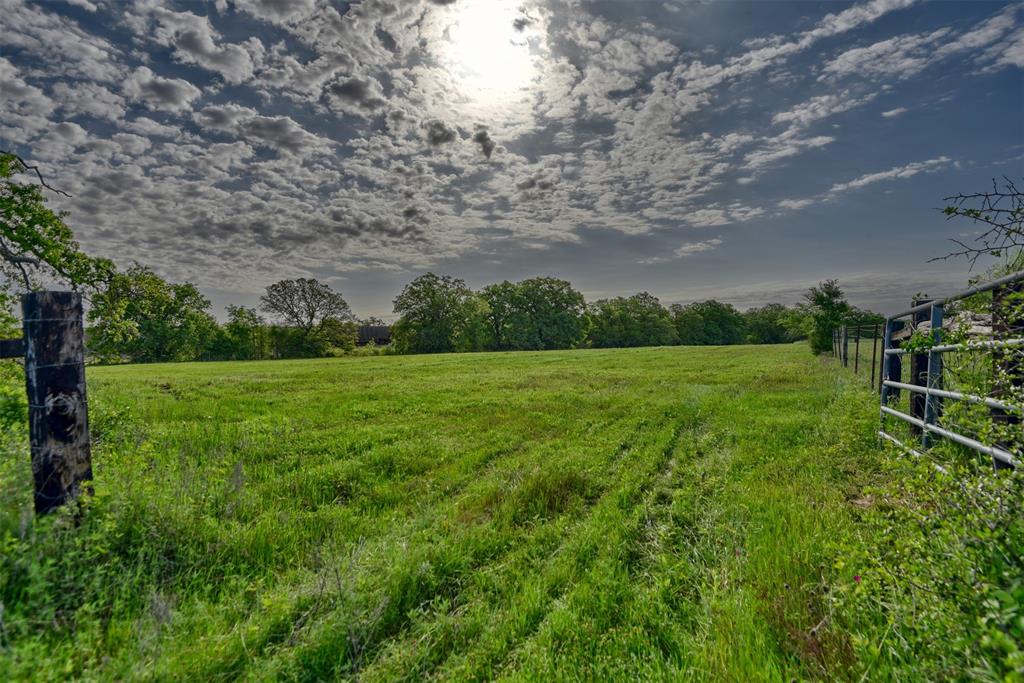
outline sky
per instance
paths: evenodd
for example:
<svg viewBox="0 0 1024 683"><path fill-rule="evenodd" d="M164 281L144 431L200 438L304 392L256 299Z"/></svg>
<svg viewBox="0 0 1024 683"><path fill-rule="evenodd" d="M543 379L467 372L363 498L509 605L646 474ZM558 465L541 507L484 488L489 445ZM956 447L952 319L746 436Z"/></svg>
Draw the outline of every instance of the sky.
<svg viewBox="0 0 1024 683"><path fill-rule="evenodd" d="M968 223L947 222L937 210L946 195L988 189L995 177L1024 175L1024 3L880 0L858 2L497 0L218 0L214 2L0 1L0 146L39 164L50 183L73 196L53 199L87 252L151 266L166 279L196 282L222 318L225 303L255 305L264 287L281 278L316 277L344 294L358 316L388 316L401 286L427 270L463 278L471 287L541 275L567 278L590 300L649 290L666 304L716 298L744 308L773 301L791 303L821 279L837 278L854 303L887 312L906 307L913 293L950 294L970 276L965 261L929 263L976 229Z"/></svg>

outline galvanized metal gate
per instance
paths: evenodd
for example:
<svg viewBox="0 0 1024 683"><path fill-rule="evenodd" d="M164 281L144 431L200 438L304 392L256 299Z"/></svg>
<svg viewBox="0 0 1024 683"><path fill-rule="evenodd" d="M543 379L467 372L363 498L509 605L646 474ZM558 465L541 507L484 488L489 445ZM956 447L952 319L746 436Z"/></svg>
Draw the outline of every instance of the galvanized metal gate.
<svg viewBox="0 0 1024 683"><path fill-rule="evenodd" d="M880 409L882 424L878 433L881 438L894 444L908 453L919 456L933 446L938 438L945 439L990 457L995 467L1017 467L1022 457L1019 446L985 442L940 423L944 400L959 401L986 406L995 414L1006 415L1024 430L1019 418L1024 414L1024 406L1014 400L1004 400L1001 396L981 395L951 390L943 386L944 355L953 352L1019 353L1024 350L1024 329L1018 316L1011 324L997 324L994 316L990 338L943 344L944 326L950 304L984 292L1010 293L1024 296L1024 272L1019 272L983 285L976 286L944 299L923 302L886 319L882 346L881 391ZM899 438L886 428L886 416L907 423L920 438L920 448ZM907 331L909 322L909 330L916 331L918 343L926 336L925 343L901 348L895 340L896 335ZM892 405L901 390L910 395L909 408L906 412ZM902 360L909 356L911 360L911 382L902 381ZM1012 379L1017 389L1009 393L1019 400L1021 378L1018 370Z"/></svg>

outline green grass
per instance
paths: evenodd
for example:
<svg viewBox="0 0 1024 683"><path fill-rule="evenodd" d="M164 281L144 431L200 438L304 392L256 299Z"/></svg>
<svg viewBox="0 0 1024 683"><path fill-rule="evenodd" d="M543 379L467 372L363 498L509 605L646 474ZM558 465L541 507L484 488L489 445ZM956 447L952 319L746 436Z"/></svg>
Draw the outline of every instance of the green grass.
<svg viewBox="0 0 1024 683"><path fill-rule="evenodd" d="M82 511L31 522L27 458L23 449L0 468L3 624L0 635L0 679L39 678L251 680L357 678L364 681L437 679L594 680L780 680L845 677L856 667L849 634L833 623L826 592L837 575L836 542L856 537L855 499L883 456L876 448L874 398L863 382L799 345L422 356L89 368L88 376L96 442L94 463L96 494Z"/></svg>

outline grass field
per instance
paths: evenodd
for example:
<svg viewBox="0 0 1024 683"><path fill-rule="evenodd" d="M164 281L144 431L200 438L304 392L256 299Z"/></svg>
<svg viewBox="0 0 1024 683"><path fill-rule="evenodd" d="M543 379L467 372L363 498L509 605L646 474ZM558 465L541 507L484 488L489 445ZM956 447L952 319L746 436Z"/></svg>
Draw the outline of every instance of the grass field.
<svg viewBox="0 0 1024 683"><path fill-rule="evenodd" d="M96 493L76 528L68 514L33 523L18 511L30 503L27 455L5 464L0 528L7 547L0 678L282 679L453 680L496 678L538 680L635 679L767 680L844 676L852 656L848 635L831 624L824 592L833 581L849 581L852 570L837 568L834 542L852 534L854 501L882 457L872 436L877 410L865 383L796 345L423 356L90 368L88 374L94 416Z"/></svg>

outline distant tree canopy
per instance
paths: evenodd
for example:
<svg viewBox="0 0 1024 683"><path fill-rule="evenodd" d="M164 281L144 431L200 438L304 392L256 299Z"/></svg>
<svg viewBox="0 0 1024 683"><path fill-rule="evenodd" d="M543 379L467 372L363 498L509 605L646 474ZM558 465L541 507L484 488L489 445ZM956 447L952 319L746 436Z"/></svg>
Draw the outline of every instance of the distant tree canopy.
<svg viewBox="0 0 1024 683"><path fill-rule="evenodd" d="M211 304L192 283L170 284L146 267L136 264L126 271L114 274L103 289L93 296L87 319L90 324L88 345L91 352L105 361L153 362L158 361L184 361L200 359L219 331L217 322L207 311Z"/></svg>
<svg viewBox="0 0 1024 683"><path fill-rule="evenodd" d="M654 346L675 344L677 340L677 334L668 310L663 307L657 298L645 291L632 296L598 300L588 307L590 323L589 337L592 346L600 348Z"/></svg>
<svg viewBox="0 0 1024 683"><path fill-rule="evenodd" d="M74 288L95 286L107 280L114 271L113 263L107 259L93 258L82 252L71 231L63 220L66 214L55 212L47 207L42 188L50 189L36 168L28 165L14 154L0 151L0 273L8 279L18 282L26 291L36 288L42 279L55 280ZM33 171L38 182L20 182L18 177Z"/></svg>
<svg viewBox="0 0 1024 683"><path fill-rule="evenodd" d="M832 347L833 332L846 321L851 308L836 280L828 280L812 288L805 294L805 302L804 307L810 322L809 337L812 351L817 355L829 351Z"/></svg>
<svg viewBox="0 0 1024 683"><path fill-rule="evenodd" d="M745 326L745 342L755 344L775 344L795 341L803 336L801 332L798 320L794 320L794 310L776 302L757 308L753 308L747 311L743 315Z"/></svg>
<svg viewBox="0 0 1024 683"><path fill-rule="evenodd" d="M393 343L398 351L410 353L437 353L464 350L481 350L487 346L486 329L487 303L467 286L463 280L428 272L410 282L394 300L394 313L400 316L392 329Z"/></svg>
<svg viewBox="0 0 1024 683"><path fill-rule="evenodd" d="M744 316L731 305L712 300L684 305L675 304L671 308L673 323L680 344L689 345L713 345L736 344L744 342L745 323Z"/></svg>
<svg viewBox="0 0 1024 683"><path fill-rule="evenodd" d="M583 341L587 329L586 306L583 296L566 281L548 277L538 277L515 283L507 281L485 287L481 294L488 307L486 316L494 350L537 350L574 348Z"/></svg>
<svg viewBox="0 0 1024 683"><path fill-rule="evenodd" d="M354 320L351 309L343 297L328 286L315 279L300 278L288 280L282 280L267 287L266 292L261 298L261 310L277 317L286 324L299 329L307 334L311 334L323 325L324 321L331 320L346 322Z"/></svg>

